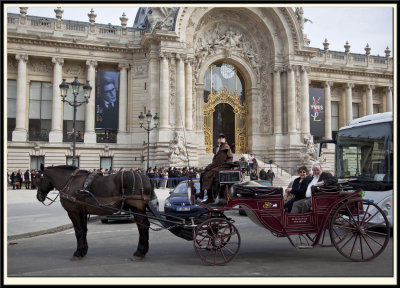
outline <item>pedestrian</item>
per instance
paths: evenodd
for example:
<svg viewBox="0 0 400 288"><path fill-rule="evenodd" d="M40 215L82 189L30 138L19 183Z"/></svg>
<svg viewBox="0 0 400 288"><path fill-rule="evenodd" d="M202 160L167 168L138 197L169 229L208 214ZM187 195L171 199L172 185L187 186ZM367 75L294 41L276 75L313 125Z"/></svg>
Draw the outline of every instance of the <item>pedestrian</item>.
<svg viewBox="0 0 400 288"><path fill-rule="evenodd" d="M257 175L256 170L253 169L250 175L250 180L258 180L258 176Z"/></svg>
<svg viewBox="0 0 400 288"><path fill-rule="evenodd" d="M25 187L26 189L30 189L31 178L30 174L29 169L27 169L24 174Z"/></svg>
<svg viewBox="0 0 400 288"><path fill-rule="evenodd" d="M267 180L267 173L264 168L262 168L259 173L259 176L260 180Z"/></svg>
<svg viewBox="0 0 400 288"><path fill-rule="evenodd" d="M13 190L17 189L16 188L16 180L17 182L16 177L17 177L16 173L17 175L16 171L13 171L11 174L10 178L12 186L13 186Z"/></svg>
<svg viewBox="0 0 400 288"><path fill-rule="evenodd" d="M253 171L254 169L256 174L257 174L258 168L258 163L255 157L253 159Z"/></svg>
<svg viewBox="0 0 400 288"><path fill-rule="evenodd" d="M36 173L35 169L32 169L31 172L31 189L36 189L35 183L34 179L35 181L35 177Z"/></svg>
<svg viewBox="0 0 400 288"><path fill-rule="evenodd" d="M275 175L273 171L271 170L273 169L269 169L267 173L267 177L266 175L267 179L265 179L271 183L271 185L273 185L273 181L275 177Z"/></svg>
<svg viewBox="0 0 400 288"><path fill-rule="evenodd" d="M21 170L18 170L16 177L16 187L17 189L21 189L23 180L23 176Z"/></svg>

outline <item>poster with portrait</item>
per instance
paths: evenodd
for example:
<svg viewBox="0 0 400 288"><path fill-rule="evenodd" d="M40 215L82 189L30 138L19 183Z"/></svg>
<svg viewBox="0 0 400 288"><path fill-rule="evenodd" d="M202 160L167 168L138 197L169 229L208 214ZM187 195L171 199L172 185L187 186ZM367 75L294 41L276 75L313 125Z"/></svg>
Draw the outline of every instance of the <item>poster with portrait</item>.
<svg viewBox="0 0 400 288"><path fill-rule="evenodd" d="M96 129L117 130L118 126L119 92L119 72L103 71L98 71L96 77L96 99L95 103L96 109Z"/></svg>
<svg viewBox="0 0 400 288"><path fill-rule="evenodd" d="M309 88L309 92L310 118L310 133L315 137L323 137L325 134L325 112L324 107L325 109L324 102L324 88Z"/></svg>

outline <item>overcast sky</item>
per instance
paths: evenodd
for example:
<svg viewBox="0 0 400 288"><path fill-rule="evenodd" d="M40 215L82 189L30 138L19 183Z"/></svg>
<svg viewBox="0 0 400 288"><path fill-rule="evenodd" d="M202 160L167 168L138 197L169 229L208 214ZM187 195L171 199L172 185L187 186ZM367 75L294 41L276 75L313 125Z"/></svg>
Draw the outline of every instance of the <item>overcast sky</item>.
<svg viewBox="0 0 400 288"><path fill-rule="evenodd" d="M368 42L371 49L371 55L376 55L385 56L384 51L388 45L392 51L391 56L393 56L393 8L381 5L372 7L367 7L363 6L353 7L349 6L344 8L343 5L336 7L326 7L303 6L304 13L304 17L311 20L306 22L304 26L304 32L311 41L310 46L313 47L323 49L323 43L326 37L330 44L329 49L331 50L344 52L344 46L347 40L351 46L350 51L353 53L366 54L364 49ZM88 22L89 19L87 15L92 7L97 15L96 19L96 23L117 25L121 25L120 18L124 11L128 19L128 27L132 27L138 8L132 5L125 4L113 5L112 7L98 4L76 8L76 5L69 5L65 4L61 6L64 11L63 16L63 20L72 20ZM55 18L55 14L54 10L58 5L42 7L33 7L33 4L29 4L28 15ZM8 7L7 12L20 14L18 7Z"/></svg>

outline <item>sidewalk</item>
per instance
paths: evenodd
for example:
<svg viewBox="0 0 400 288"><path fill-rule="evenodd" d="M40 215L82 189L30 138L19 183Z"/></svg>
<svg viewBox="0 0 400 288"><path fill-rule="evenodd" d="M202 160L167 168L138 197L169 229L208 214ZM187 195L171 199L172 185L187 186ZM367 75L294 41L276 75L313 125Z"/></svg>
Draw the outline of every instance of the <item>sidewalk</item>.
<svg viewBox="0 0 400 288"><path fill-rule="evenodd" d="M68 216L66 211L62 206L58 197L56 201L49 206L45 206L36 199L37 190L26 190L25 188L16 190L8 189L7 192L5 210L7 217L7 223L4 223L5 231L7 234L8 240L13 240L41 235L69 229L73 227L72 223ZM158 198L160 210L163 210L165 200L169 195L169 189L154 189ZM59 192L53 191L48 194L49 198L54 199ZM98 219L98 216L91 216L93 221ZM46 204L50 203L50 200L45 200Z"/></svg>

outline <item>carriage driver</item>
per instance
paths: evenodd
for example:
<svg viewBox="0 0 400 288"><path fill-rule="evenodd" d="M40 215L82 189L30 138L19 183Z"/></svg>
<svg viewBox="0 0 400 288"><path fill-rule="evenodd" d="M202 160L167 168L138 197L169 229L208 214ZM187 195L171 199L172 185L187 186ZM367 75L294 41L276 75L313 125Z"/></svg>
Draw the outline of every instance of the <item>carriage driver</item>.
<svg viewBox="0 0 400 288"><path fill-rule="evenodd" d="M233 155L229 145L227 144L225 135L222 132L218 137L218 146L216 150L216 153L213 158L212 163L208 165L200 175L200 192L198 195L199 199L204 197L204 190L207 190L208 199L204 202L205 204L212 203L215 201L213 197L212 188L213 181L218 172L224 168L219 166L225 162L232 162L233 158Z"/></svg>

